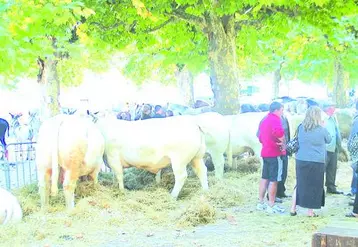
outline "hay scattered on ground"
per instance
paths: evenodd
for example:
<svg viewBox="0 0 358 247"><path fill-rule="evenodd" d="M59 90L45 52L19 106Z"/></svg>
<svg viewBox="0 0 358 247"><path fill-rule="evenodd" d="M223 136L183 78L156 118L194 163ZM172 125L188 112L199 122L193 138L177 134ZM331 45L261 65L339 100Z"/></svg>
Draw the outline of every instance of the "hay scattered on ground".
<svg viewBox="0 0 358 247"><path fill-rule="evenodd" d="M233 159L233 166L232 170L238 171L238 172L246 174L251 173L255 173L259 170L260 166L260 160L259 158L255 156L241 157L240 156Z"/></svg>
<svg viewBox="0 0 358 247"><path fill-rule="evenodd" d="M202 197L192 204L191 204L184 210L183 214L179 217L178 221L178 225L181 226L197 226L199 225L211 223L215 221L217 213L216 208L212 205L210 203L203 195Z"/></svg>
<svg viewBox="0 0 358 247"><path fill-rule="evenodd" d="M139 190L149 186L154 183L155 183L155 174L154 174L142 169L138 169L134 167L130 167L132 168L125 169L124 172L124 187L130 190Z"/></svg>
<svg viewBox="0 0 358 247"><path fill-rule="evenodd" d="M251 168L241 172L235 171L225 172L223 180L217 180L212 172L208 172L209 184L209 191L203 191L196 175L190 174L177 200L173 199L169 194L174 184L174 175L170 173L164 173L160 185L154 183L139 190L121 192L118 188L118 184L112 174L100 174L99 184L95 187L90 181L79 183L76 192L75 209L69 213L65 211L65 203L62 189L57 197L50 197L50 212L43 214L40 210L40 200L36 185L27 186L16 192L24 212L24 221L17 225L3 226L0 232L0 238L3 246L21 246L25 243L30 246L56 246L60 245L73 246L98 246L125 234L155 232L157 228L167 229L168 235L171 229L185 229L204 224L227 221L231 224L239 224L241 235L236 230L237 239L232 241L237 246L243 246L248 243L257 246L265 246L284 242L291 246L296 246L301 243L303 237L310 239L313 230L327 223L327 218L311 220L303 219L301 215L293 219L288 216L280 216L274 217L255 211L260 176L259 172L253 173ZM289 177L287 183L287 194L291 192L295 183L294 170L294 162L291 158L289 166ZM271 224L273 231L269 239L255 239L256 234L265 230ZM339 167L351 173L349 165ZM348 175L337 177L337 181L343 181ZM341 213L342 209L336 208L334 214ZM289 207L289 199L284 207ZM327 210L331 210L328 205Z"/></svg>

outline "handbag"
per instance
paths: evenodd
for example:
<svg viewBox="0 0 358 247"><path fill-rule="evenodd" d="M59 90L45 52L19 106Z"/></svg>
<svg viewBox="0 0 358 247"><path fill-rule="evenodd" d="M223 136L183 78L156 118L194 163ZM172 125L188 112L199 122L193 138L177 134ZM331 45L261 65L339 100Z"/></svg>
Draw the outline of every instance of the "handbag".
<svg viewBox="0 0 358 247"><path fill-rule="evenodd" d="M286 144L286 151L287 155L291 155L295 153L297 153L297 152L299 149L298 134L298 130L301 124L297 127L297 130L296 130L294 138Z"/></svg>

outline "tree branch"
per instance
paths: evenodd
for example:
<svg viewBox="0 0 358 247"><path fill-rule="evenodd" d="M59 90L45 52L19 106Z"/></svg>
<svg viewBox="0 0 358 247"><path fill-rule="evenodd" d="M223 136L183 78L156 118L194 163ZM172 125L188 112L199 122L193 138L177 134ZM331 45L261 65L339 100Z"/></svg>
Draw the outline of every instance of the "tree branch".
<svg viewBox="0 0 358 247"><path fill-rule="evenodd" d="M172 22L174 22L175 19L172 15L170 18L159 25L155 27L144 30L144 33L147 33L154 32L162 28Z"/></svg>
<svg viewBox="0 0 358 247"><path fill-rule="evenodd" d="M39 57L38 56L37 63L39 67L39 71L37 77L37 82L40 83L42 82L42 80L44 69L45 63L44 65L44 60Z"/></svg>
<svg viewBox="0 0 358 247"><path fill-rule="evenodd" d="M256 20L249 20L235 21L235 30L236 32L241 30L242 26L254 26L258 27L262 20L260 19Z"/></svg>
<svg viewBox="0 0 358 247"><path fill-rule="evenodd" d="M98 26L100 28L105 31L116 29L119 25L119 23L116 23L109 26L105 26L102 24L98 22L91 22L90 24Z"/></svg>
<svg viewBox="0 0 358 247"><path fill-rule="evenodd" d="M202 29L204 29L206 26L206 22L204 18L196 16L186 13L184 8L173 9L172 13L167 13L171 16L176 18L180 20L182 20L194 25L198 26Z"/></svg>

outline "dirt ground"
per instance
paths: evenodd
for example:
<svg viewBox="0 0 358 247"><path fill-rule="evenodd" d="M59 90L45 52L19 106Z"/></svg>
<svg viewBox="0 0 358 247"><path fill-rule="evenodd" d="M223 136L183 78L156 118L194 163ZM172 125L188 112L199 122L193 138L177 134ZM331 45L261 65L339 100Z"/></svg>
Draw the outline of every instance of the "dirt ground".
<svg viewBox="0 0 358 247"><path fill-rule="evenodd" d="M76 210L69 215L64 210L63 201L59 199L52 202L52 206L61 205L59 209L55 209L51 212L44 214L39 211L37 190L20 199L22 203L34 200L36 205L27 207L23 223L17 225L0 227L0 246L92 246L105 247L109 246L134 247L174 247L199 246L203 247L226 246L310 246L313 233L328 225L358 227L358 220L343 217L352 208L347 205L351 198L343 195L327 195L325 208L316 212L321 216L314 218L307 218L305 209L299 209L296 217L289 216L290 198L284 200L282 206L287 210L284 214L276 215L270 215L256 210L258 192L259 172L244 174L230 172L226 174L220 188L210 173L209 183L211 194L201 193L197 177L190 177L186 183L177 202L169 197L169 190L164 186L150 190L128 191L123 195L118 195L114 192L109 193L100 191L93 195L89 194L76 201ZM200 224L196 226L179 224L183 219L183 212L187 212L189 208L202 207L208 201L216 213L212 223ZM340 163L337 178L337 184L340 189L346 192L350 190L352 171L348 163ZM295 181L294 163L291 159L286 191L291 194ZM116 205L119 201L123 202L120 206Z"/></svg>
<svg viewBox="0 0 358 247"><path fill-rule="evenodd" d="M206 247L223 246L227 247L248 246L311 246L311 239L314 232L327 226L338 226L358 229L358 220L345 218L344 214L352 209L348 205L350 198L343 195L326 195L326 206L320 210L316 211L320 216L317 218L308 218L306 215L306 209L298 209L298 215L294 217L289 215L289 210L291 203L291 198L285 199L282 205L288 211L279 215L271 215L255 210L257 192L253 191L250 197L247 197L241 206L222 209L226 215L225 219L221 219L212 224L204 225L189 229L171 228L155 226L147 231L123 229L119 230L118 237L104 244L98 245L107 247L114 246L133 247L137 246L168 247L178 247L195 246ZM347 163L340 163L337 178L337 184L340 189L346 192L350 191L351 170ZM289 178L288 192L292 191L293 172L291 167ZM291 160L290 165L294 165Z"/></svg>

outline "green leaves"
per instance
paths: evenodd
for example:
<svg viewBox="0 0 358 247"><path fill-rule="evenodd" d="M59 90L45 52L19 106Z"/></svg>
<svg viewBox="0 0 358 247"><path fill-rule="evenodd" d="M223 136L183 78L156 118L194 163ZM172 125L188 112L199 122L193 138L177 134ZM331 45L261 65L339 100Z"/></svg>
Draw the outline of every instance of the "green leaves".
<svg viewBox="0 0 358 247"><path fill-rule="evenodd" d="M0 61L0 73L5 76L11 78L22 76L35 76L38 69L36 63L37 57L63 59L68 52L67 47L74 55L72 58L83 59L82 54L86 54L83 50L81 43L90 43L85 26L78 27L76 34L79 38L78 46L74 44L69 45L69 40L72 38L74 26L83 18L87 18L94 14L93 10L84 6L83 2L78 0L46 0L39 1L29 0L19 0L15 1L8 1L0 10L0 18L3 20L0 25L0 50L3 55ZM90 52L91 45L86 46L87 52ZM51 37L56 38L54 43Z"/></svg>
<svg viewBox="0 0 358 247"><path fill-rule="evenodd" d="M340 54L344 68L349 74L352 81L357 79L357 50L358 10L354 0L298 0L293 2L286 0L245 0L241 1L225 0L221 1L197 0L125 0L121 1L93 0L15 0L0 4L0 52L0 74L13 78L19 76L35 76L37 71L36 58L41 57L53 57L57 55L60 81L68 85L79 83L84 68L103 72L108 66L108 60L116 53L122 51L126 54L128 62L124 70L125 74L139 83L154 78L168 82L168 74L173 75L177 64L184 64L194 74L207 70L211 67L209 63L210 54L208 49L214 26L210 22L215 19L221 21L215 28L222 30L227 39L231 38L229 18L239 24L236 39L237 62L242 76L249 78L257 74L263 74L276 70L281 62L285 61L282 70L285 76L298 78L304 80L326 80L331 74L334 57ZM55 45L48 37L56 37Z"/></svg>

